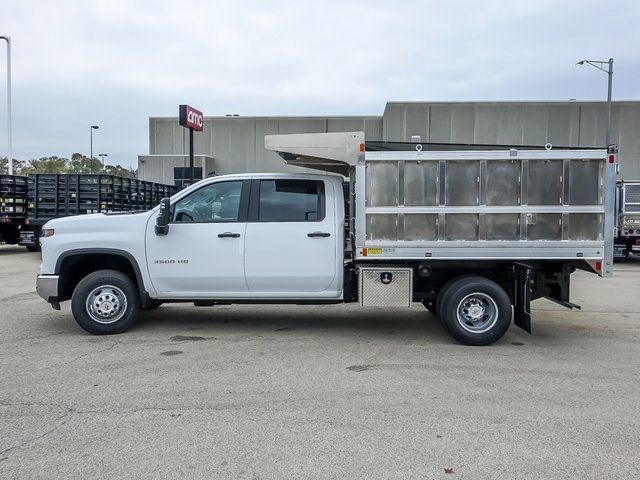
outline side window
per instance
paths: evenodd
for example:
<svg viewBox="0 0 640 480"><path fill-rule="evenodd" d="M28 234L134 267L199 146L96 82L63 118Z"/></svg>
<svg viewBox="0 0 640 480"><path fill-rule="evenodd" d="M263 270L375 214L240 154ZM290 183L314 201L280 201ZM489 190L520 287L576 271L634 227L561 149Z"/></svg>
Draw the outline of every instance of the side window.
<svg viewBox="0 0 640 480"><path fill-rule="evenodd" d="M235 181L231 182L224 182L211 184L201 188L178 201L174 206L173 211L173 222L180 223L190 222L199 223L213 223L236 222L238 221L242 188L242 181Z"/></svg>
<svg viewBox="0 0 640 480"><path fill-rule="evenodd" d="M258 220L262 222L313 222L323 220L325 215L324 208L324 185L322 181L308 180L261 180L260 185L259 207Z"/></svg>

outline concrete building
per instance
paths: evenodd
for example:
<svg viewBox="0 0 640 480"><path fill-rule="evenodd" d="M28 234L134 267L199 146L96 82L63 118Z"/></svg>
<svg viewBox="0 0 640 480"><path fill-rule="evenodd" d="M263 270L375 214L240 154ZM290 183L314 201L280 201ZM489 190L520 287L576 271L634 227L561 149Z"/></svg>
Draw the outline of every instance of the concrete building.
<svg viewBox="0 0 640 480"><path fill-rule="evenodd" d="M272 172L301 171L299 167L287 166L275 153L264 150L264 134L351 131L365 131L366 140L408 142L413 135L420 135L422 142L519 145L543 145L548 142L556 146L587 147L605 146L607 108L605 102L388 102L381 116L303 117L206 117L204 131L194 133L195 152L201 159L198 164L205 175L214 171L218 174L250 172ZM148 180L167 183L174 183L174 172L181 172L180 168L188 165L188 131L178 124L178 117L166 118L153 117L149 121L149 154L139 156L139 177ZM632 179L640 178L640 101L621 101L613 103L612 124L612 141L620 146L621 178Z"/></svg>

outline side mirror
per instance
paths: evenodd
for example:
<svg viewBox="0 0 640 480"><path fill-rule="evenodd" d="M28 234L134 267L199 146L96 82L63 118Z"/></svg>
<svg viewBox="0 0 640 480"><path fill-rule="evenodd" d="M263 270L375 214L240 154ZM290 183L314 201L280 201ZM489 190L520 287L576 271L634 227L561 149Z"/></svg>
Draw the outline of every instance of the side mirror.
<svg viewBox="0 0 640 480"><path fill-rule="evenodd" d="M155 231L156 235L166 235L169 230L169 225L171 218L170 198L166 197L161 200L159 212L156 221Z"/></svg>

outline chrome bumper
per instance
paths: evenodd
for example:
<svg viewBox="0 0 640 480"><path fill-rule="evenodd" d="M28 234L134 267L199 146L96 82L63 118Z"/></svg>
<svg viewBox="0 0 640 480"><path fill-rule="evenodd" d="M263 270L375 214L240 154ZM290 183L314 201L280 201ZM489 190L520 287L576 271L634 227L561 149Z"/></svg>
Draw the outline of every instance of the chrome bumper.
<svg viewBox="0 0 640 480"><path fill-rule="evenodd" d="M36 290L39 296L45 300L50 303L57 302L58 296L58 287L59 275L38 275L36 281Z"/></svg>

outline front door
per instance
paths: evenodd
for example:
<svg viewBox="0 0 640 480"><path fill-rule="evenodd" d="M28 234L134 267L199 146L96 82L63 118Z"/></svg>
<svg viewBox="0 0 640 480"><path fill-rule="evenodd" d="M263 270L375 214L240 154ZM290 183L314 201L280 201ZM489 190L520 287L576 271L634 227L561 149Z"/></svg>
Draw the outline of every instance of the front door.
<svg viewBox="0 0 640 480"><path fill-rule="evenodd" d="M342 287L336 285L337 269L337 246L341 241L336 230L335 205L327 199L334 199L333 184L322 180L300 179L254 179L251 196L251 203L245 242L245 272L250 294L254 297L274 298L319 297L335 297ZM331 189L331 194L327 195L327 189Z"/></svg>
<svg viewBox="0 0 640 480"><path fill-rule="evenodd" d="M147 259L152 282L160 298L232 298L246 295L247 289L244 272L244 245L250 181L234 180L207 184L172 204L172 218L167 235L156 235L152 226L147 229Z"/></svg>

